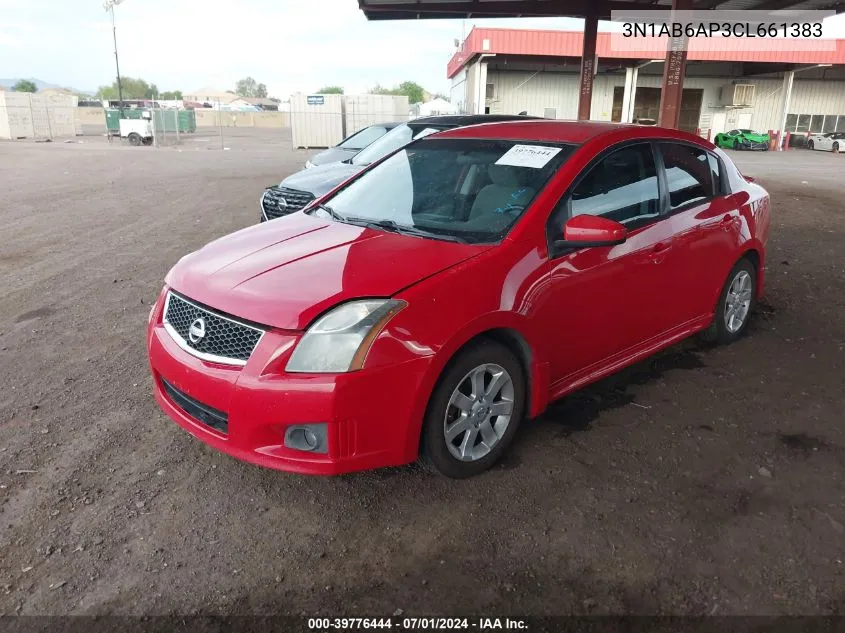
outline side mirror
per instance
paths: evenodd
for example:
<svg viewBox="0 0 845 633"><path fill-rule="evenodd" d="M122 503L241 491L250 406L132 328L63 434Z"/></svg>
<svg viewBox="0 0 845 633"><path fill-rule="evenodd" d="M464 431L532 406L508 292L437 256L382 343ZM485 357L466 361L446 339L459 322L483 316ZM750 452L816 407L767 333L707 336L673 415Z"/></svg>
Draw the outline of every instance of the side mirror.
<svg viewBox="0 0 845 633"><path fill-rule="evenodd" d="M621 244L627 240L627 230L625 226L618 222L603 217L584 214L570 218L563 227L563 240L556 241L557 246L567 248L577 248L611 246Z"/></svg>
<svg viewBox="0 0 845 633"><path fill-rule="evenodd" d="M152 113L148 111L144 111L141 115L142 119L149 120L151 120L152 116Z"/></svg>

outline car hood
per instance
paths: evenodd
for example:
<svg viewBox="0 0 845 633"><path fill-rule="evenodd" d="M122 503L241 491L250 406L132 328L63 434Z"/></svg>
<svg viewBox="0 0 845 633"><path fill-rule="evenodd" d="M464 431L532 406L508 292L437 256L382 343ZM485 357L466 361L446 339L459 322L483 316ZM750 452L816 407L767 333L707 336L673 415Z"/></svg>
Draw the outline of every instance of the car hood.
<svg viewBox="0 0 845 633"><path fill-rule="evenodd" d="M470 245L396 234L320 219L301 212L253 226L217 240L180 260L165 279L168 286L194 300L226 313L248 320L287 330L302 330L321 313L340 302L363 297L388 297L424 279L488 250L491 245Z"/></svg>
<svg viewBox="0 0 845 633"><path fill-rule="evenodd" d="M362 170L363 166L339 162L314 167L300 171L287 177L281 182L280 186L311 193L316 197L324 195L349 178Z"/></svg>
<svg viewBox="0 0 845 633"><path fill-rule="evenodd" d="M316 154L310 160L313 166L319 166L339 162L350 158L360 151L356 149L348 149L337 147L333 147Z"/></svg>

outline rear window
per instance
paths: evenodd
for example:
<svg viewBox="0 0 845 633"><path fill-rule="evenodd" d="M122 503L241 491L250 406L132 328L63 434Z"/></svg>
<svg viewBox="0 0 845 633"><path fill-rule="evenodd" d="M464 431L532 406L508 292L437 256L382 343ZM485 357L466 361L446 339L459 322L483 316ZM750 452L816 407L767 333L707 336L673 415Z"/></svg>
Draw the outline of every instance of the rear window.
<svg viewBox="0 0 845 633"><path fill-rule="evenodd" d="M663 157L670 201L670 209L675 210L699 202L705 201L713 197L713 185L711 167L708 158L709 154L706 150L686 145L674 143L660 143L659 147Z"/></svg>
<svg viewBox="0 0 845 633"><path fill-rule="evenodd" d="M387 133L387 129L382 126L370 126L356 133L342 142L339 146L345 149L363 149Z"/></svg>
<svg viewBox="0 0 845 633"><path fill-rule="evenodd" d="M402 124L394 128L353 157L352 163L361 166L365 166L378 161L398 149L417 139L447 128L443 127L431 127L419 125Z"/></svg>

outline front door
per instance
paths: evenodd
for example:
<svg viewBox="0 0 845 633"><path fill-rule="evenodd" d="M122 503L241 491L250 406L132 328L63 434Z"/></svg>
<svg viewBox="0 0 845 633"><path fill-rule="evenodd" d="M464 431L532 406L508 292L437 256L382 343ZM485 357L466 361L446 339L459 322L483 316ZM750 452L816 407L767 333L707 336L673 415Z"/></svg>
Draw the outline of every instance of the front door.
<svg viewBox="0 0 845 633"><path fill-rule="evenodd" d="M661 214L659 182L651 143L636 143L615 150L585 170L569 193L562 199L549 221L550 237L560 236L566 219L581 214L599 215L620 222L630 229L628 239L622 244L610 247L591 247L574 250L552 251L550 290L543 312L543 324L549 351L552 392L570 382L576 375L600 366L608 359L666 330L674 316L666 307L667 297L671 292L665 282L667 263L673 250L671 219Z"/></svg>

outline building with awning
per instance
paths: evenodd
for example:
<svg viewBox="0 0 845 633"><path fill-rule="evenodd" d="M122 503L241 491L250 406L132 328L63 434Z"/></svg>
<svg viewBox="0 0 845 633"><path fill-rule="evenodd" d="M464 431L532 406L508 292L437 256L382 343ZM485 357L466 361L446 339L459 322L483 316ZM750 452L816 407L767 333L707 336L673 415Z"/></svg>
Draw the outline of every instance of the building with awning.
<svg viewBox="0 0 845 633"><path fill-rule="evenodd" d="M598 21L610 18L612 11L643 10L687 10L734 9L772 12L787 9L845 11L844 0L517 0L358 0L358 6L369 20L494 18L499 17L571 17L584 19L584 28L580 40L580 51L575 51L578 65L578 85L576 115L578 119L587 120L592 116L594 83L600 68ZM653 57L640 63L660 58L662 67L660 78L657 123L669 127L678 127L681 121L683 89L687 77L688 51L676 41L664 41L662 55L655 50ZM790 104L796 73L815 72L819 62L807 66L787 61L781 73L780 105L777 117L781 122L776 128L784 128L790 112ZM629 80L627 115L631 113L636 101L631 102L632 90L639 82ZM639 74L639 64L632 63L625 75ZM483 84L486 102L487 81L477 77L476 82L479 92ZM481 100L475 97L474 108L479 109Z"/></svg>

